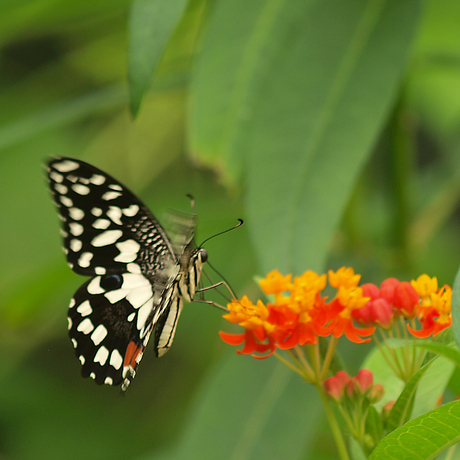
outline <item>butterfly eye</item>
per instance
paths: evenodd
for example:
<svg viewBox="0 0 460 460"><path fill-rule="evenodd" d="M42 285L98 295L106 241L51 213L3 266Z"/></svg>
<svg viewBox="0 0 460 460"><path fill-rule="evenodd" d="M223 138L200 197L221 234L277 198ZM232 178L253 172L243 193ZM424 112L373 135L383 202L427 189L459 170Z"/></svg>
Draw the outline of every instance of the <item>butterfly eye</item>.
<svg viewBox="0 0 460 460"><path fill-rule="evenodd" d="M199 257L202 263L206 263L208 259L208 254L206 250L204 249L200 249L199 252Z"/></svg>
<svg viewBox="0 0 460 460"><path fill-rule="evenodd" d="M111 291L119 289L122 285L123 279L121 275L117 274L109 274L111 275L106 275L101 277L100 284L101 288L108 291Z"/></svg>

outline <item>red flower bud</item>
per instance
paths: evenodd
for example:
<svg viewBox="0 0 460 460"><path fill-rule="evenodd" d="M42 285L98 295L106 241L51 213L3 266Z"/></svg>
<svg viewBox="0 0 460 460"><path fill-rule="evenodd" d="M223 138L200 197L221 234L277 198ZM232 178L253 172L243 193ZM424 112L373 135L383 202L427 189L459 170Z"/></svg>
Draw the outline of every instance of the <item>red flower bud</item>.
<svg viewBox="0 0 460 460"><path fill-rule="evenodd" d="M394 301L393 305L406 317L412 318L415 314L415 308L418 304L420 299L417 293L413 287L409 282L401 282L395 289L394 297Z"/></svg>
<svg viewBox="0 0 460 460"><path fill-rule="evenodd" d="M394 303L394 292L396 287L398 286L399 282L396 278L388 278L381 283L380 290L380 297L386 299L392 306Z"/></svg>
<svg viewBox="0 0 460 460"><path fill-rule="evenodd" d="M340 382L344 385L350 380L350 376L344 371L338 371L335 375L336 378L338 378Z"/></svg>
<svg viewBox="0 0 460 460"><path fill-rule="evenodd" d="M343 384L340 380L340 379L335 376L332 376L324 381L324 386L326 393L329 397L337 402L340 402L343 392Z"/></svg>
<svg viewBox="0 0 460 460"><path fill-rule="evenodd" d="M371 387L369 394L369 400L371 404L375 404L376 402L380 401L383 396L384 392L384 387L380 384L376 384Z"/></svg>
<svg viewBox="0 0 460 460"><path fill-rule="evenodd" d="M372 317L374 324L377 324L386 329L391 328L393 322L394 316L394 312L392 307L388 301L384 298L380 298L373 301L372 306Z"/></svg>
<svg viewBox="0 0 460 460"><path fill-rule="evenodd" d="M377 299L380 295L380 291L378 287L374 284L372 283L367 283L362 285L361 286L364 298L365 297L370 297L371 299L372 300Z"/></svg>
<svg viewBox="0 0 460 460"><path fill-rule="evenodd" d="M361 394L365 394L366 393L373 382L373 376L371 371L367 369L361 369L354 378L358 383L359 385L359 389Z"/></svg>
<svg viewBox="0 0 460 460"><path fill-rule="evenodd" d="M396 401L394 400L392 400L385 405L383 406L381 414L383 420L387 420Z"/></svg>

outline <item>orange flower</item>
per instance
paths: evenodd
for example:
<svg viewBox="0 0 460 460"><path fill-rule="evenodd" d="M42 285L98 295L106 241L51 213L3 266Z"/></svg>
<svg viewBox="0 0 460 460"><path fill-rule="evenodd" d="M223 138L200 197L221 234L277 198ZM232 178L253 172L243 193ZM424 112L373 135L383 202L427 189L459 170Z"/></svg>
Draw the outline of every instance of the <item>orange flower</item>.
<svg viewBox="0 0 460 460"><path fill-rule="evenodd" d="M331 270L328 271L329 283L332 287L338 288L342 287L349 288L356 287L360 281L361 275L357 274L355 276L353 268L349 267L341 267L336 273Z"/></svg>
<svg viewBox="0 0 460 460"><path fill-rule="evenodd" d="M353 311L360 309L369 301L370 297L364 297L362 289L358 287L354 288L353 287L347 288L341 286L337 295L330 305L330 323L324 329L325 335L333 335L337 338L345 334L348 339L356 343L361 343L370 341L370 339L364 339L361 337L366 337L373 334L375 327L365 328L359 328L354 325L352 315Z"/></svg>
<svg viewBox="0 0 460 460"><path fill-rule="evenodd" d="M449 286L445 286L433 293L431 289L434 285L434 282L431 282L431 288L423 290L424 296L417 312L417 318L422 326L421 330L415 330L409 325L407 326L410 333L417 338L426 338L432 334L434 336L451 325L452 323L451 311L452 291ZM424 283L425 288L428 284ZM437 280L436 287L437 289Z"/></svg>

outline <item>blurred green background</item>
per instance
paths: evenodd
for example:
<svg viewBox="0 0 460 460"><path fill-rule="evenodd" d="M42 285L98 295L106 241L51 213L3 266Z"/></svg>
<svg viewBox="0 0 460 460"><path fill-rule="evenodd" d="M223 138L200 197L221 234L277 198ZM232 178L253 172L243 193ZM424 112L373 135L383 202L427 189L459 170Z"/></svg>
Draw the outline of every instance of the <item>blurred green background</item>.
<svg viewBox="0 0 460 460"><path fill-rule="evenodd" d="M167 209L190 210L186 193L194 194L198 219L197 242L244 220L245 226L207 243L210 260L240 295L258 296L253 278L275 268L296 274L308 269L323 270L348 265L363 275L363 281L379 284L388 275L408 280L426 272L451 285L460 260L459 194L460 182L460 3L455 0L246 1L242 0L82 0L4 0L0 2L0 230L0 459L168 459L337 458L314 392L273 360L260 361L238 356L218 339L218 329L232 330L217 310L198 304L185 306L172 348L161 360L148 348L137 375L124 398L113 388L82 379L67 333L66 308L73 293L84 280L67 267L60 247L59 222L47 189L43 165L49 155L78 157L108 172L138 194L160 220ZM355 372L369 347L343 343L342 352L350 369Z"/></svg>

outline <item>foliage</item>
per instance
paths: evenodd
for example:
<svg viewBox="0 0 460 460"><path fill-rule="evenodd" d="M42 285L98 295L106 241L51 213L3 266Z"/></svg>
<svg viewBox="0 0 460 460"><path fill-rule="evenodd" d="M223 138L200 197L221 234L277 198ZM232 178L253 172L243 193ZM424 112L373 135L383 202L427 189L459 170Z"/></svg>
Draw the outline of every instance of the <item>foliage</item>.
<svg viewBox="0 0 460 460"><path fill-rule="evenodd" d="M314 392L273 361L256 362L249 357L230 357L217 333L222 324L218 312L202 305L186 306L171 351L158 361L148 349L138 374L124 399L111 387L99 387L79 377L79 366L66 335L66 305L82 280L66 267L59 245L58 222L44 183L42 165L48 155L80 157L102 168L138 193L159 218L169 208L188 210L185 193L193 193L199 218L198 241L245 220L244 227L206 243L211 262L240 294L255 290L251 278L276 268L287 274L351 265L363 275L363 282L376 282L390 276L408 280L424 272L451 286L459 264L460 240L457 206L459 196L460 46L457 36L460 6L455 0L363 0L337 1L153 0L79 1L24 0L0 5L1 42L0 185L1 210L0 273L0 456L6 459L195 458L261 458L289 446L289 458L338 458ZM460 372L451 372L458 355L435 344L429 352L442 353L420 380L412 414L416 417L386 437L372 458L404 447L401 441L458 419L456 402L433 409L432 399L417 396L431 388L459 389ZM370 348L343 344L338 349L351 373L355 374ZM455 426L444 438L437 436L434 450L394 458L428 458L457 440ZM363 365L373 359L375 382L402 391L384 372L377 376L384 367L372 350ZM456 282L453 298L453 329L458 341L458 286ZM368 424L379 432L370 414Z"/></svg>

